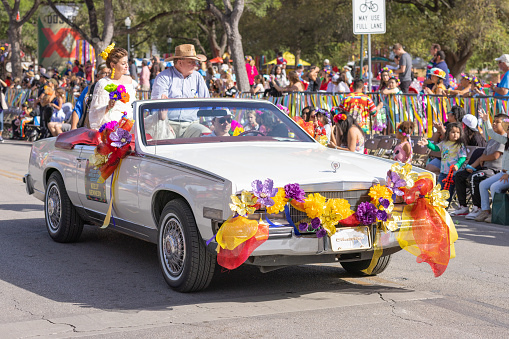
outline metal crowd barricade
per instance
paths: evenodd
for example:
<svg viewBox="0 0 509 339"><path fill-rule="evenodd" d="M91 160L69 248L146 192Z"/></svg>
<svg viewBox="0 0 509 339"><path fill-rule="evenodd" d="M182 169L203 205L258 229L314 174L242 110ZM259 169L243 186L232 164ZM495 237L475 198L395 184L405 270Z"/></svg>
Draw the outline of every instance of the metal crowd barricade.
<svg viewBox="0 0 509 339"><path fill-rule="evenodd" d="M469 97L429 95L417 94L402 94L382 95L378 93L367 93L376 105L383 101L384 117L387 122L387 127L390 131L394 131L400 122L410 120L416 123L419 135L431 137L433 130L433 121L445 122L447 113L455 104L464 108L467 114L477 115L478 109L482 108L489 114L492 120L494 115L501 113L508 114L508 97L479 96ZM290 116L298 116L304 107L311 106L329 110L341 103L347 93L305 92L291 92L280 97L263 97L263 93L254 95L248 92L238 94L238 98L253 98L264 99L288 107ZM486 136L488 131L484 130ZM486 129L485 124L482 129Z"/></svg>

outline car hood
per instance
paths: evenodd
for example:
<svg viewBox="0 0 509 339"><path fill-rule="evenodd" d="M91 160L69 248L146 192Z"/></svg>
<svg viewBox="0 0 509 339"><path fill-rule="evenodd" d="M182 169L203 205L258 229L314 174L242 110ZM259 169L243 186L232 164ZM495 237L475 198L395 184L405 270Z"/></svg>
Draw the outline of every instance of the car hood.
<svg viewBox="0 0 509 339"><path fill-rule="evenodd" d="M386 173L394 161L324 147L317 143L277 142L249 142L231 143L216 143L157 146L156 155L170 160L187 164L222 177L232 182L234 193L246 189L251 189L251 181L258 179L263 181L267 178L274 180L274 184L279 187L289 183L298 183L307 191L338 191L369 188L373 182L385 182ZM333 162L339 163L339 167L335 173L332 167Z"/></svg>

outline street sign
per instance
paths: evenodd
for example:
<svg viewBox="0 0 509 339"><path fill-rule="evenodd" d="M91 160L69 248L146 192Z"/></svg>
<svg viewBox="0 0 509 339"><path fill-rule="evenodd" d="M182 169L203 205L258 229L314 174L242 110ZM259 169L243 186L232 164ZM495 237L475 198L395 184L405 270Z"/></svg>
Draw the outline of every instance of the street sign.
<svg viewBox="0 0 509 339"><path fill-rule="evenodd" d="M386 21L385 0L352 0L353 18L353 30L354 34L384 34L386 31Z"/></svg>

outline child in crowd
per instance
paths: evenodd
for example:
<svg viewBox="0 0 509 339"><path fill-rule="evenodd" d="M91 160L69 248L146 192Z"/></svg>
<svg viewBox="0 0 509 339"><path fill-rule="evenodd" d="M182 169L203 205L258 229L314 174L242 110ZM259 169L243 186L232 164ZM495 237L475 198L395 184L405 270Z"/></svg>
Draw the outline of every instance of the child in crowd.
<svg viewBox="0 0 509 339"><path fill-rule="evenodd" d="M440 173L437 182L441 184L443 189L445 185L444 179L446 179L452 167L454 174L460 168L461 168L466 159L467 154L464 142L464 132L461 123L456 122L447 124L447 127L445 133L445 140L436 145L424 138L417 143L422 146L427 145L427 147L433 151L441 151L441 160ZM449 201L450 203L454 189L454 184L451 184L449 190L451 194Z"/></svg>
<svg viewBox="0 0 509 339"><path fill-rule="evenodd" d="M501 193L509 188L509 156L507 151L509 147L509 144L507 135L501 135L494 130L489 120L488 114L481 108L479 111L479 117L487 124L489 137L497 141L501 144L505 145L505 150L502 157L502 170L495 175L481 182L479 188L481 199L481 213L474 219L479 222L491 222L490 196L488 192L491 192L492 199L496 193ZM507 131L507 127L508 119L503 119L506 126L506 128L501 128Z"/></svg>
<svg viewBox="0 0 509 339"><path fill-rule="evenodd" d="M470 164L466 165L466 168L457 172L454 178L459 205L460 204L459 208L452 212L451 215L466 215L466 219L475 219L481 214L481 198L479 188L481 182L486 179L494 176L502 170L502 158L505 148L504 144L492 138L488 142L481 155L472 162L473 155L470 159ZM504 136L506 135L503 125L504 120L509 119L509 115L499 114L494 117L493 124L493 131L498 134ZM470 212L467 204L467 187L471 188L472 203L474 203Z"/></svg>
<svg viewBox="0 0 509 339"><path fill-rule="evenodd" d="M28 103L26 102L22 104L22 112L17 116L15 120L13 120L12 125L13 139L18 139L16 140L22 139L25 137L24 132L24 128L25 124L33 120L33 119L30 115L28 109Z"/></svg>
<svg viewBox="0 0 509 339"><path fill-rule="evenodd" d="M405 121L400 123L396 131L396 136L401 142L394 149L394 160L399 161L405 163L409 163L412 158L412 146L410 141L410 137L414 128L414 123L411 121Z"/></svg>

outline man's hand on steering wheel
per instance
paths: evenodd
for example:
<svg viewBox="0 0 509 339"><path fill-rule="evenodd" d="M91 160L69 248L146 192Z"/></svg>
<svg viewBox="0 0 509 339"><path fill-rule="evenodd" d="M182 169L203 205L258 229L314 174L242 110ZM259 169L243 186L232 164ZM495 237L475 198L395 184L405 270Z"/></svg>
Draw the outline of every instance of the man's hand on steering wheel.
<svg viewBox="0 0 509 339"><path fill-rule="evenodd" d="M249 131L245 131L239 134L238 136L244 136L250 134L248 133L253 133L258 134L264 136L266 135L262 132L255 130L247 130Z"/></svg>

